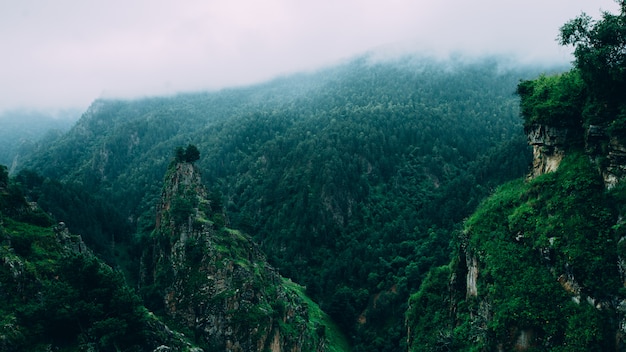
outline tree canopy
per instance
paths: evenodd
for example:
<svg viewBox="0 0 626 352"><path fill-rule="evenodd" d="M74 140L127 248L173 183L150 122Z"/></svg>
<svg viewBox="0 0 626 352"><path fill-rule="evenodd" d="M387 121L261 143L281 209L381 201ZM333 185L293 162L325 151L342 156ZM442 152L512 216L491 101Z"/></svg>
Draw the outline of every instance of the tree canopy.
<svg viewBox="0 0 626 352"><path fill-rule="evenodd" d="M8 185L8 181L9 179L7 167L4 165L0 165L0 188L4 188Z"/></svg>
<svg viewBox="0 0 626 352"><path fill-rule="evenodd" d="M517 92L522 98L521 103L521 113L524 118L526 128L534 124L546 124L561 127L579 127L582 122L582 111L584 100L584 83L581 78L578 69L555 75L542 75L535 79L523 81L518 85Z"/></svg>
<svg viewBox="0 0 626 352"><path fill-rule="evenodd" d="M407 320L411 331L409 351L440 350L470 351L503 349L510 350L523 349L549 351L603 351L620 349L624 342L620 334L622 318L618 308L606 302L619 302L625 299L619 264L626 252L622 239L626 230L622 220L626 207L626 186L623 182L607 190L598 169L597 154L579 144L565 145L565 155L557 170L529 180L520 179L500 186L465 222L464 229L458 237L453 259L448 265L433 269L412 298ZM566 23L561 29L560 44L574 46L575 63L570 71L555 75L541 75L535 79L520 82L517 91L521 98L521 111L525 125L544 124L566 128L580 136L591 125L598 124L605 128L611 138L626 138L626 1L621 0L619 14L603 13L602 19L595 21L584 14ZM532 335L524 348L520 346L521 336L528 331ZM472 295L469 288L471 270L477 270Z"/></svg>
<svg viewBox="0 0 626 352"><path fill-rule="evenodd" d="M190 144L185 148L180 146L175 149L175 162L182 162L193 163L200 159L200 153L198 149L195 145Z"/></svg>
<svg viewBox="0 0 626 352"><path fill-rule="evenodd" d="M174 149L174 160L187 161L189 147L175 147L192 140L203 152L203 158L197 161L209 190L223 201L211 201L230 226L251 234L282 274L306 286L306 290L353 338L352 343L363 351L394 351L404 348L403 314L409 293L415 291L430 268L449 260L449 243L458 225L497 184L525 174L531 155L522 132L515 87L520 78L530 78L551 68L541 67L503 68L499 59L489 58L475 62L443 61L409 57L386 63L364 58L317 73L284 78L258 86L207 93L129 101L97 101L69 133L34 157L30 164L46 176L82 186L133 221L139 235L126 234L127 239L151 232L163 175ZM117 231L114 236L118 242L124 237Z"/></svg>
<svg viewBox="0 0 626 352"><path fill-rule="evenodd" d="M570 45L574 47L575 65L586 85L588 94L587 105L584 112L587 120L591 123L609 123L625 125L626 121L626 0L617 0L621 11L617 14L604 12L601 19L596 21L584 13L561 27L559 41L563 45Z"/></svg>

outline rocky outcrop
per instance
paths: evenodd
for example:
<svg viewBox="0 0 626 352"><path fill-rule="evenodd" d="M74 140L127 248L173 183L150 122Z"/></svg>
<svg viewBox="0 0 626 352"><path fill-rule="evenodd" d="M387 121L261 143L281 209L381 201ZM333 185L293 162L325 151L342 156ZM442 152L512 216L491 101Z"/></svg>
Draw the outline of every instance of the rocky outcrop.
<svg viewBox="0 0 626 352"><path fill-rule="evenodd" d="M606 166L602 169L602 173L606 187L610 189L614 187L622 180L626 177L626 146L614 137L609 140L608 147L608 151L606 157Z"/></svg>
<svg viewBox="0 0 626 352"><path fill-rule="evenodd" d="M467 267L466 282L466 297L475 297L478 295L477 284L479 270L478 269L478 262L476 256L468 256L466 263Z"/></svg>
<svg viewBox="0 0 626 352"><path fill-rule="evenodd" d="M551 335L543 326L514 313L502 319L502 307L518 306L520 312L535 309L538 316L554 308L556 304L549 307L536 306L528 297L541 292L507 292L511 295L498 300L493 297L496 285L506 281L505 276L518 274L508 285L524 278L520 273L534 271L536 278L526 278L527 282L534 284L544 275L545 288L536 287L547 292L558 292L561 296L560 301L544 293L544 297L578 312L590 312L604 318L613 315L611 323L605 326L614 336L616 350L626 351L626 300L614 291L610 294L590 287L595 283L590 268L579 263L586 257L572 257L573 247L580 253L597 250L609 261L617 260L613 269L617 269L614 276L620 275L620 283L626 283L626 260L621 256L610 253L610 245L606 245L604 250L586 247L577 248L570 230L559 224L549 231L544 229L558 223L558 202L542 205L542 197L551 197L540 188L530 189L523 194L521 203L516 199L509 204L501 202L499 206L510 206L514 211L504 212L501 221L507 226L495 232L494 220L486 221L485 233L464 232L450 283L453 288L450 301L450 309L454 323L460 325L464 323L460 316L470 321L470 335L479 347L487 340L488 350L505 351L526 351L556 346L557 334ZM572 167L561 163L566 154L574 151L581 155L582 160L590 161L588 170L594 173L594 163L602 176L607 189L614 187L626 177L626 147L615 136L610 136L602 126L589 126L582 137L580 131L541 125L536 125L527 129L529 143L533 148L534 159L530 179L567 167L569 173ZM585 236L603 238L604 243L613 243L615 238L605 234L623 226L623 214L613 217L606 217L606 221L618 221L603 233L591 229L585 229ZM519 262L534 258L532 262L526 262L522 270L515 268L516 262L494 257L507 250L511 252L511 256L520 255ZM484 334L494 323L494 316L498 324L506 325L507 329L499 336ZM485 242L475 242L468 246L470 236L481 236ZM593 188L602 194L602 183L597 178ZM519 218L530 225L519 230L516 224ZM527 219L545 217L551 219L544 222ZM575 211L576 216L589 216L585 211ZM622 236L617 246L624 246L626 236ZM578 192L584 191L591 185L585 184ZM455 282L459 278L464 278L462 285ZM594 222L595 214L587 219ZM593 204L601 209L603 203ZM462 314L459 302L464 303ZM548 286L558 282L558 287ZM598 342L589 342L590 347ZM576 181L573 177L566 182ZM508 267L502 263L514 264ZM577 225L576 230L585 226ZM593 246L602 246L596 242Z"/></svg>
<svg viewBox="0 0 626 352"><path fill-rule="evenodd" d="M626 175L626 146L615 136L610 136L605 125L590 125L587 129L585 139L586 152L593 158L598 166L604 180L606 188L610 189L616 186Z"/></svg>
<svg viewBox="0 0 626 352"><path fill-rule="evenodd" d="M155 292L165 314L189 331L197 343L209 350L232 351L321 351L325 349L324 338L315 332L309 320L309 309L297 293L283 285L283 278L268 263L256 244L247 236L235 230L223 227L212 212L198 169L192 163L182 162L171 166L167 173L157 217L157 225L153 235L153 245L145 250L142 267L142 284L145 292Z"/></svg>
<svg viewBox="0 0 626 352"><path fill-rule="evenodd" d="M557 170L565 154L565 146L568 140L568 130L564 128L541 125L535 125L527 129L528 140L533 149L533 164L530 176L532 178Z"/></svg>
<svg viewBox="0 0 626 352"><path fill-rule="evenodd" d="M54 231L56 236L56 240L61 246L66 254L71 254L71 253L84 255L93 256L92 252L86 245L83 241L81 235L75 235L70 233L69 230L64 222L60 222L54 227Z"/></svg>
<svg viewBox="0 0 626 352"><path fill-rule="evenodd" d="M626 145L615 136L610 136L605 126L599 125L590 125L585 129L584 138L585 152L596 162L608 190L614 187L626 176ZM565 155L567 147L576 139L572 132L566 128L543 125L534 125L526 129L528 140L533 149L533 165L529 177L533 178L549 172L556 171Z"/></svg>

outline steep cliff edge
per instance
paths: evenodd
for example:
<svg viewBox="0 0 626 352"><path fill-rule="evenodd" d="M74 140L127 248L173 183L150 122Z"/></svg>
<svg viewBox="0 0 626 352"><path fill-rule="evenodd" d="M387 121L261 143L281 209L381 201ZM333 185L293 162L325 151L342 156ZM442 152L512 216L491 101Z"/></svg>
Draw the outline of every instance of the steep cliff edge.
<svg viewBox="0 0 626 352"><path fill-rule="evenodd" d="M458 239L455 257L451 264L433 271L418 293L412 296L407 322L411 329L409 340L410 350L416 351L449 348L453 350L500 351L592 351L625 351L624 335L626 296L624 292L624 228L621 214L624 204L624 186L619 184L608 192L595 163L583 152L567 151L555 170L528 180L520 180L501 186L467 221Z"/></svg>
<svg viewBox="0 0 626 352"><path fill-rule="evenodd" d="M529 143L533 148L533 165L527 178L503 185L468 218L456 244L455 258L449 265L433 270L419 291L411 297L407 320L410 350L535 351L626 351L626 264L626 227L623 219L626 212L626 151L619 135L608 133L605 128L595 125L578 128L560 125L533 124L525 127Z"/></svg>
<svg viewBox="0 0 626 352"><path fill-rule="evenodd" d="M163 312L170 320L193 336L196 342L208 350L243 351L323 351L328 348L325 333L326 324L312 317L310 309L319 310L306 304L292 284L288 284L268 263L256 244L246 235L224 226L223 215L213 211L205 189L201 182L199 170L191 162L178 162L171 165L166 175L157 217L157 225L152 236L152 245L145 249L143 258L142 283L147 299L155 309Z"/></svg>
<svg viewBox="0 0 626 352"><path fill-rule="evenodd" d="M521 111L529 142L533 148L534 161L529 177L502 185L467 220L457 238L454 258L449 265L432 270L418 292L411 297L407 318L409 351L626 351L626 208L626 101L623 96L626 89L626 1L620 1L620 14L603 13L601 21L595 21L584 14L561 27L560 44L575 46L575 67L567 72L520 82L518 89Z"/></svg>
<svg viewBox="0 0 626 352"><path fill-rule="evenodd" d="M529 177L536 177L546 173L556 171L564 157L568 134L568 129L558 127L543 125L534 125L526 129L529 144L533 147L533 164Z"/></svg>
<svg viewBox="0 0 626 352"><path fill-rule="evenodd" d="M534 124L526 127L528 142L533 147L533 164L529 177L533 178L557 170L568 149L576 149L577 144L584 145L585 153L595 164L603 178L606 188L610 189L618 185L618 183L626 177L626 147L623 136L609 133L606 126L600 125L587 125L582 129L574 129L560 126L541 124Z"/></svg>
<svg viewBox="0 0 626 352"><path fill-rule="evenodd" d="M52 220L34 203L27 203L16 184L8 179L5 166L0 165L0 302L0 351L111 351L115 350L152 351L162 351L166 345L169 351L198 351L183 335L171 330L143 306L140 299L125 282L121 274L97 258L82 240L81 236L71 233L64 223L53 225Z"/></svg>

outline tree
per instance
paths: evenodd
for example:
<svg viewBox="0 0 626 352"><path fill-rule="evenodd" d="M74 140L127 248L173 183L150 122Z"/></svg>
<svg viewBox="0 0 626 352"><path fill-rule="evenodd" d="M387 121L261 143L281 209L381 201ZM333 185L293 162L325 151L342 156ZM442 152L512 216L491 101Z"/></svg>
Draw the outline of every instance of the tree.
<svg viewBox="0 0 626 352"><path fill-rule="evenodd" d="M175 161L178 162L184 162L185 160L185 150L183 147L179 146L175 149Z"/></svg>
<svg viewBox="0 0 626 352"><path fill-rule="evenodd" d="M534 124L547 124L552 126L569 127L573 127L580 126L582 110L584 102L584 85L580 78L579 70L572 70L562 74L549 76L543 75L535 79L520 82L517 88L517 93L521 98L520 108L523 116L525 126L529 127Z"/></svg>
<svg viewBox="0 0 626 352"><path fill-rule="evenodd" d="M7 167L4 165L0 165L0 187L6 187L8 184L9 177Z"/></svg>
<svg viewBox="0 0 626 352"><path fill-rule="evenodd" d="M595 21L585 13L561 26L559 41L560 45L570 45L574 46L575 65L579 71L589 90L589 102L586 110L590 123L614 122L620 114L622 119L626 119L626 103L624 99L624 91L626 91L626 0L616 0L620 6L620 13L616 15L604 11L601 21Z"/></svg>
<svg viewBox="0 0 626 352"><path fill-rule="evenodd" d="M192 163L200 159L200 153L198 149L195 145L190 144L185 148L180 146L176 147L175 152L175 162L185 162Z"/></svg>
<svg viewBox="0 0 626 352"><path fill-rule="evenodd" d="M199 160L200 156L200 153L196 146L192 144L188 145L185 151L185 161L191 163L195 162L195 161Z"/></svg>

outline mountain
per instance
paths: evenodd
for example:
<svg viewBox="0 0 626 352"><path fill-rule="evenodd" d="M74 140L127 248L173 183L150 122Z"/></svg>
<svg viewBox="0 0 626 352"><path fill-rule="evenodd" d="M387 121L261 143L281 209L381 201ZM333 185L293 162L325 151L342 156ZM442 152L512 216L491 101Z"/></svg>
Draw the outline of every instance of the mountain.
<svg viewBox="0 0 626 352"><path fill-rule="evenodd" d="M313 314L320 309L314 304L307 304L300 289L296 285L281 277L275 269L268 265L264 256L256 244L246 235L236 230L225 227L221 212L213 211L200 177L200 170L191 162L180 160L172 162L168 169L159 207L156 227L146 244L142 259L141 274L141 283L147 302L193 335L199 344L209 351L325 351L329 350L326 332L335 327L319 314ZM334 350L340 350L340 345L335 341L331 341Z"/></svg>
<svg viewBox="0 0 626 352"><path fill-rule="evenodd" d="M0 157L0 164L10 166L11 171L21 162L20 157L31 152L35 145L43 139L45 141L54 139L68 130L76 121L80 116L80 111L72 110L66 110L53 114L33 111L17 110L5 111L0 114Z"/></svg>
<svg viewBox="0 0 626 352"><path fill-rule="evenodd" d="M626 113L625 38L626 3L621 2L621 14L604 13L601 20L593 21L584 14L561 27L561 43L575 46L576 61L573 68L561 74L547 75L520 82L518 89L526 134L533 149L533 163L529 176L503 184L466 220L454 243L453 256L449 264L432 269L418 291L411 296L407 319L409 351L626 351L625 327L626 281L624 264L626 193Z"/></svg>
<svg viewBox="0 0 626 352"><path fill-rule="evenodd" d="M115 350L154 351L160 346L169 346L171 351L198 351L182 334L174 332L142 305L140 297L126 283L120 272L113 269L98 259L82 240L81 236L71 233L64 223L54 224L51 218L35 204L27 202L14 180L9 178L6 167L1 166L0 173L0 297L3 303L0 307L0 351L65 350L69 351L88 350L108 351Z"/></svg>
<svg viewBox="0 0 626 352"><path fill-rule="evenodd" d="M223 226L211 212L204 188L200 182L199 171L192 163L173 163L166 177L156 229L146 244L141 267L141 290L145 299L141 298L125 281L121 272L112 268L99 259L84 243L80 235L71 234L64 222L54 225L51 218L34 203L27 202L15 180L9 178L5 167L0 168L0 295L4 303L0 309L0 348L5 351L40 350L95 351L124 350L147 351L212 351L217 350L240 351L348 351L347 344L335 325L304 293L302 287L280 276L266 261L264 256L252 240L240 232ZM145 308L144 300L152 310Z"/></svg>
<svg viewBox="0 0 626 352"><path fill-rule="evenodd" d="M210 92L128 101L96 100L71 130L51 144L43 144L23 161L15 178L38 185L30 200L49 203L47 210L81 234L87 244L98 244L99 254L114 266L122 268L133 283L141 281L137 274L144 238L154 231L163 174L167 172L172 149L192 142L202 154L196 164L202 169L208 199L223 215L223 224L250 234L279 273L305 286L307 294L329 313L360 350L397 350L405 345L404 313L409 294L417 290L430 268L450 261L449 244L460 224L497 185L526 174L532 155L522 133L523 127L519 117L519 99L514 92L519 81L564 68L516 66L501 58L435 60L410 56L386 62L363 57L342 65L313 73L284 77L261 85ZM72 202L51 202L56 182L74 191L82 207L72 206ZM83 217L63 216L83 212L102 214L104 209L113 222L93 215L91 223L78 223Z"/></svg>

